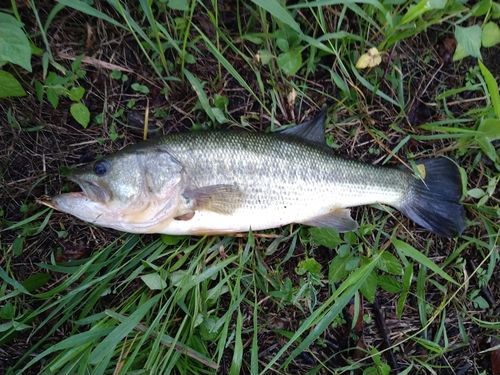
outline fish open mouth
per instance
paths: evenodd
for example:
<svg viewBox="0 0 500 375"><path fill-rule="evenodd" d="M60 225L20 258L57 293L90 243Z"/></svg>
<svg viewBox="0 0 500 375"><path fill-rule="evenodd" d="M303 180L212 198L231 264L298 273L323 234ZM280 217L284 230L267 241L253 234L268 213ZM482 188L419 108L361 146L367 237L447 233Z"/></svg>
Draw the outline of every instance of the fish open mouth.
<svg viewBox="0 0 500 375"><path fill-rule="evenodd" d="M71 193L73 198L83 198L85 197L95 202L107 202L110 197L108 193L103 189L93 182L80 180L80 179L74 176L68 177L74 182L78 184L82 190L81 192L77 192Z"/></svg>

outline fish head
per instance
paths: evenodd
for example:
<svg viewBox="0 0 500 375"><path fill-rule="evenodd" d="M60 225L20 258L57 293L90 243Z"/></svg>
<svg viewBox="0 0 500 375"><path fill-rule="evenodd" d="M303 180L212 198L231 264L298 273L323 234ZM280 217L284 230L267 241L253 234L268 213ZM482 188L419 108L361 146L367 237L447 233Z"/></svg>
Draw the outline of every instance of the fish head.
<svg viewBox="0 0 500 375"><path fill-rule="evenodd" d="M52 198L52 205L57 209L99 226L103 226L130 232L148 233L148 228L157 226L159 222L164 221L175 216L177 207L181 194L183 168L169 152L158 147L132 147L123 151L97 160L71 173L68 178L79 185L82 191L58 195Z"/></svg>

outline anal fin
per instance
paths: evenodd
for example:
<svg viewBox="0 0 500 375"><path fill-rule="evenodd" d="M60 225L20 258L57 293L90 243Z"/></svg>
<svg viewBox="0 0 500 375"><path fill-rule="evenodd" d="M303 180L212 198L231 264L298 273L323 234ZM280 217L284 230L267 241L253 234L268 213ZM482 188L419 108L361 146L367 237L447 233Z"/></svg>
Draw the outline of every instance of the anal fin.
<svg viewBox="0 0 500 375"><path fill-rule="evenodd" d="M316 217L306 221L302 223L308 225L321 228L321 227L325 227L337 229L340 232L345 232L355 230L359 227L358 223L351 217L349 209L336 208L326 214Z"/></svg>

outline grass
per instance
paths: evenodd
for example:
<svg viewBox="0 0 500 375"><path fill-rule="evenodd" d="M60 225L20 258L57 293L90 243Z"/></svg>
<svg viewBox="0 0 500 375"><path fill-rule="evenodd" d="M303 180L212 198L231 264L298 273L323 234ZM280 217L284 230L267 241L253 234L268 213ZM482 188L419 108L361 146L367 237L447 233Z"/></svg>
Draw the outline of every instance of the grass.
<svg viewBox="0 0 500 375"><path fill-rule="evenodd" d="M32 44L31 72L17 68L14 60L2 69L20 82L27 95L1 100L0 131L2 176L0 250L0 369L9 374L192 374L339 373L388 374L390 370L401 373L488 373L495 364L487 362L498 338L499 202L498 198L500 105L497 82L500 72L495 62L498 46L481 49L482 59L448 60L444 39L461 27L485 24L499 16L498 5L484 1L470 8L451 1L403 3L317 1L287 5L272 1L203 2L154 0L135 3L59 1L53 8L44 5L36 12L17 3L3 10L24 23L22 30ZM388 207L366 207L353 210L361 229L341 235L334 230L292 226L234 237L185 237L123 234L91 226L35 203L38 198L72 189L64 178L69 168L89 159L88 151L105 155L156 133L239 127L262 131L310 118L325 101L330 106L326 140L340 155L379 164L395 164L419 157L446 156L460 162L469 227L457 240L441 239L421 229ZM372 47L377 47L383 62L366 69L355 68L358 59ZM455 35L464 53L475 54L477 40L464 41Z"/></svg>

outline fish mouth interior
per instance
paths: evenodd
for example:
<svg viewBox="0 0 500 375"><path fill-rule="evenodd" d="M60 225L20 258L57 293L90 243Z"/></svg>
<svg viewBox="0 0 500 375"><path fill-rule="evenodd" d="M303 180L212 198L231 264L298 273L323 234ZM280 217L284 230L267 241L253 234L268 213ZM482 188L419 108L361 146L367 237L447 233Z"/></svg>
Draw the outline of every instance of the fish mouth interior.
<svg viewBox="0 0 500 375"><path fill-rule="evenodd" d="M70 176L71 180L79 185L82 190L81 194L86 197L93 201L98 202L107 202L109 199L109 194L105 190L94 183L89 181L84 181L74 176Z"/></svg>

